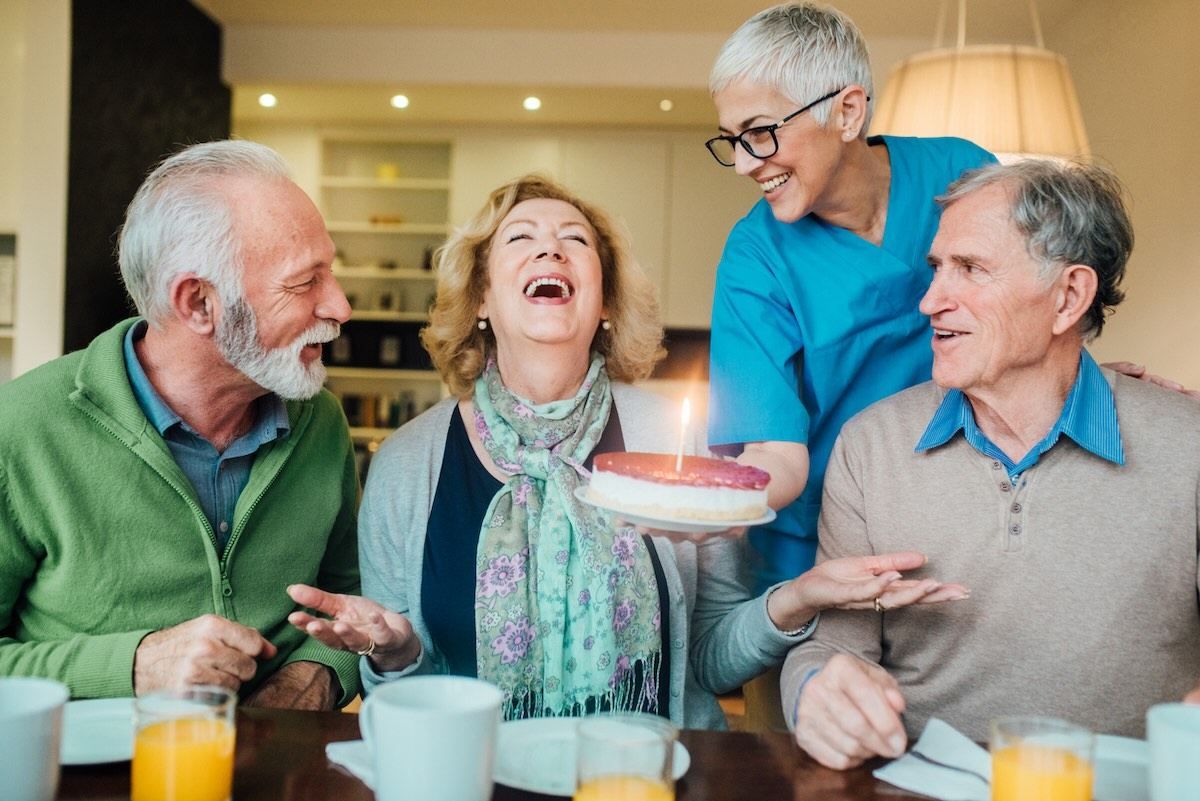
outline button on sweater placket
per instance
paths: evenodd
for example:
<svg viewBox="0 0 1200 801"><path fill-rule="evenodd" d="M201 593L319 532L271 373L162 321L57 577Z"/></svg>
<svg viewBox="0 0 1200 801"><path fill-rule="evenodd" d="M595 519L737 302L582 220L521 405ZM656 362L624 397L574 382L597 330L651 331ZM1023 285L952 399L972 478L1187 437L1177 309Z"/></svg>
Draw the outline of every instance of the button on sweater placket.
<svg viewBox="0 0 1200 801"><path fill-rule="evenodd" d="M1007 480L1000 482L999 488L1002 494L1001 500L1006 506L1005 521L1005 551L1014 552L1023 550L1026 537L1026 523L1025 516L1027 504L1021 499L1026 482L1020 481L1014 484Z"/></svg>

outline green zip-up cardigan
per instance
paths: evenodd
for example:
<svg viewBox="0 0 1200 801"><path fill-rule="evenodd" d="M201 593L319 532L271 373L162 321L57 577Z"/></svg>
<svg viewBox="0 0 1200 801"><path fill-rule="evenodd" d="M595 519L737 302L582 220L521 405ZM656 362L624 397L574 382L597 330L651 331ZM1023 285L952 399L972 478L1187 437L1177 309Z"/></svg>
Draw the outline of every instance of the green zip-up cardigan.
<svg viewBox="0 0 1200 801"><path fill-rule="evenodd" d="M98 336L87 348L52 361L0 387L0 675L36 675L64 681L75 698L130 696L135 649L147 634L211 612L254 628L278 647L277 657L260 663L256 676L241 688L246 695L283 664L304 660L327 665L339 675L345 704L358 691L357 656L331 650L292 627L285 618L296 607L284 591L288 584L304 581L334 592L358 593L356 530L357 480L347 426L337 401L325 390L311 400L287 403L291 433L260 448L237 506L225 556L218 556L215 537L189 483L133 396L125 369L122 344L133 318Z"/></svg>

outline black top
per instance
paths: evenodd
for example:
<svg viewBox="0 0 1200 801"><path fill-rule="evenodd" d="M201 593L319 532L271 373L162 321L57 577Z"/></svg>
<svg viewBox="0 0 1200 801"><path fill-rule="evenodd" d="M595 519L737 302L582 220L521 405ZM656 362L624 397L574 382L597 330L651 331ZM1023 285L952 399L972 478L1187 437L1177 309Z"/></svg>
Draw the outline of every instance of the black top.
<svg viewBox="0 0 1200 801"><path fill-rule="evenodd" d="M472 446L460 410L456 407L452 413L439 477L427 526L422 574L421 610L435 647L444 658L451 675L477 676L475 617L476 560L480 534L485 516L493 498L503 485L480 462ZM658 714L668 715L670 663L668 598L664 574L653 544L645 537L655 573L660 607L662 653L657 684ZM584 464L590 471L595 453L625 451L619 419L614 408L598 443ZM641 676L635 671L635 681L641 682Z"/></svg>

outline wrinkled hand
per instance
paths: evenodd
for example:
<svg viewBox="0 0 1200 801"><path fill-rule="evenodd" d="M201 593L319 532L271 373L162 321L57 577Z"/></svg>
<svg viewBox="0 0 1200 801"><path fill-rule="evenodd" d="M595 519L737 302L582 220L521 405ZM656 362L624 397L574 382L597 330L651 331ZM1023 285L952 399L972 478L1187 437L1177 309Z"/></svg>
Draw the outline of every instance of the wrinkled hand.
<svg viewBox="0 0 1200 801"><path fill-rule="evenodd" d="M824 766L840 770L854 768L873 756L898 757L904 752L907 740L900 716L905 707L905 701L894 678L879 666L845 654L832 656L821 670L804 687L800 697L795 735L798 745Z"/></svg>
<svg viewBox="0 0 1200 801"><path fill-rule="evenodd" d="M873 609L876 597L888 609L917 604L929 604L969 598L969 592L963 585L942 583L934 579L908 580L901 579L901 571L921 568L926 562L926 556L915 552L899 552L886 554L833 559L820 563L794 580L800 587L804 601L820 609L828 608L851 609Z"/></svg>
<svg viewBox="0 0 1200 801"><path fill-rule="evenodd" d="M341 692L341 686L335 672L326 665L307 661L297 661L286 664L264 681L245 701L243 705L251 707L294 709L316 711L331 710L335 708Z"/></svg>
<svg viewBox="0 0 1200 801"><path fill-rule="evenodd" d="M256 630L213 614L209 614L147 635L137 647L134 657L134 693L140 695L162 689L196 684L215 685L236 691L257 672L257 659L269 659L275 655L277 649Z"/></svg>
<svg viewBox="0 0 1200 801"><path fill-rule="evenodd" d="M900 552L887 554L833 559L819 563L773 593L768 600L768 613L779 628L786 631L796 629L823 609L873 609L876 597L886 609L918 604L930 604L969 599L969 592L963 585L942 583L933 579L903 580L900 571L921 568L926 562L925 556L915 552Z"/></svg>
<svg viewBox="0 0 1200 801"><path fill-rule="evenodd" d="M1200 399L1200 391L1187 389L1180 383L1164 377L1148 372L1145 366L1129 361L1104 362L1103 366L1125 375L1157 385L1166 389L1184 394L1190 397Z"/></svg>
<svg viewBox="0 0 1200 801"><path fill-rule="evenodd" d="M1200 704L1200 683L1195 688L1185 695L1182 702L1193 704Z"/></svg>
<svg viewBox="0 0 1200 801"><path fill-rule="evenodd" d="M415 662L420 655L420 642L409 622L403 615L390 611L372 600L358 596L331 593L306 585L298 584L287 587L288 595L299 604L329 616L332 620L318 618L305 612L294 612L287 617L291 624L328 646L339 650L359 652L367 650L373 641L375 646L369 660L374 669L381 671L397 671Z"/></svg>

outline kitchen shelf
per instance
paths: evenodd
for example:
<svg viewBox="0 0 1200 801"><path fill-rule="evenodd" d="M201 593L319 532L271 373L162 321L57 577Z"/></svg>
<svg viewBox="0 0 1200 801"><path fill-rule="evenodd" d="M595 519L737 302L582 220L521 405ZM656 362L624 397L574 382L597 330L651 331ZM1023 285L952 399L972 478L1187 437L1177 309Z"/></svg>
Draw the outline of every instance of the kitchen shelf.
<svg viewBox="0 0 1200 801"><path fill-rule="evenodd" d="M402 381L441 382L440 374L433 370L377 368L349 367L339 366L327 366L328 379L359 379L389 381Z"/></svg>
<svg viewBox="0 0 1200 801"><path fill-rule="evenodd" d="M388 280L417 281L432 281L436 279L436 274L431 270L423 270L410 268L388 269L376 266L353 266L343 265L333 268L333 274L339 279L365 279Z"/></svg>
<svg viewBox="0 0 1200 801"><path fill-rule="evenodd" d="M352 441L356 443L367 443L381 440L385 438L397 429L389 427L374 427L352 426L349 428Z"/></svg>
<svg viewBox="0 0 1200 801"><path fill-rule="evenodd" d="M388 322L414 322L423 323L428 321L428 316L425 312L381 310L365 310L361 311L352 311L351 319L357 321Z"/></svg>
<svg viewBox="0 0 1200 801"><path fill-rule="evenodd" d="M402 423L445 396L447 390L419 344L418 330L426 323L436 281L434 270L420 268L431 264L434 252L449 234L452 142L387 136L363 137L327 132L321 136L321 161L318 182L321 209L339 255L332 272L351 301L351 318L343 330L344 341L327 351L327 387L341 398L357 446L369 448L394 430L377 424Z"/></svg>

